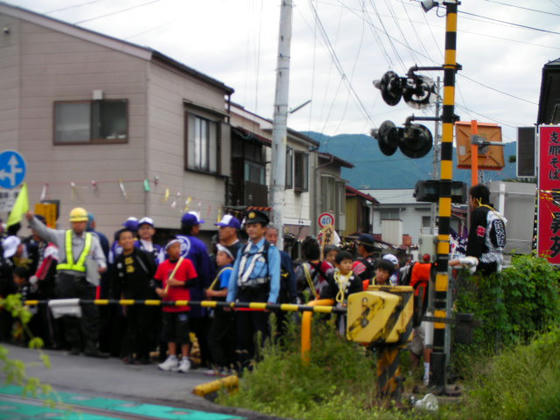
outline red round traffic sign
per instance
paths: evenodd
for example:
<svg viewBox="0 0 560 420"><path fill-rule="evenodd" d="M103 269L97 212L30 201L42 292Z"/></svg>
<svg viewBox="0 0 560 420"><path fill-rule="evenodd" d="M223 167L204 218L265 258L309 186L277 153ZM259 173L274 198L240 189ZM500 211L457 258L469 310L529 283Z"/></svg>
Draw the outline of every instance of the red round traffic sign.
<svg viewBox="0 0 560 420"><path fill-rule="evenodd" d="M335 216L330 213L327 212L320 214L318 218L318 223L321 228L326 227L324 226L333 225L334 227L335 222L335 218L333 217Z"/></svg>

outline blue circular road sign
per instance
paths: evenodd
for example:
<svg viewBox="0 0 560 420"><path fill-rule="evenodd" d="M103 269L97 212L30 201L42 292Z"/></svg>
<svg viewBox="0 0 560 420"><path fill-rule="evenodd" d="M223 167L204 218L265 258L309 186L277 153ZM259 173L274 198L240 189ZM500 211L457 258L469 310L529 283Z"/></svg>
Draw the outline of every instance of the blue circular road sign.
<svg viewBox="0 0 560 420"><path fill-rule="evenodd" d="M11 150L6 150L0 153L0 188L13 189L19 186L24 181L26 173L26 164L22 155L15 151Z"/></svg>

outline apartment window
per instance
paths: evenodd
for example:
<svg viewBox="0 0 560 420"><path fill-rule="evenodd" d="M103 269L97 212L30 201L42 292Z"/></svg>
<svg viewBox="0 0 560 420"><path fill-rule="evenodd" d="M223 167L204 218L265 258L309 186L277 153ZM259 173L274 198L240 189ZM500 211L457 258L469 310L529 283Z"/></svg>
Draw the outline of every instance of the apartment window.
<svg viewBox="0 0 560 420"><path fill-rule="evenodd" d="M308 191L308 154L303 152L296 151L294 155L294 190L298 192Z"/></svg>
<svg viewBox="0 0 560 420"><path fill-rule="evenodd" d="M54 144L61 144L119 143L126 143L128 139L128 101L125 99L115 100L75 101L69 102L58 101L54 103Z"/></svg>
<svg viewBox="0 0 560 420"><path fill-rule="evenodd" d="M337 209L339 214L344 214L345 212L346 200L346 190L345 183L343 182L336 182L337 205Z"/></svg>
<svg viewBox="0 0 560 420"><path fill-rule="evenodd" d="M285 185L285 189L289 189L293 188L293 176L294 172L293 170L294 156L294 152L292 148L288 147L286 149L286 170Z"/></svg>
<svg viewBox="0 0 560 420"><path fill-rule="evenodd" d="M321 176L321 186L322 208L323 211L329 211L336 212L336 186L334 178L326 176Z"/></svg>
<svg viewBox="0 0 560 420"><path fill-rule="evenodd" d="M427 228L431 227L431 216L422 216L422 226L423 228Z"/></svg>
<svg viewBox="0 0 560 420"><path fill-rule="evenodd" d="M399 208L388 208L386 209L381 209L380 212L381 220L398 220L400 219Z"/></svg>
<svg viewBox="0 0 560 420"><path fill-rule="evenodd" d="M249 161L244 161L244 181L262 185L266 185L266 174L265 165Z"/></svg>
<svg viewBox="0 0 560 420"><path fill-rule="evenodd" d="M186 149L185 147L186 162L185 169L213 173L218 173L218 126L217 122L187 112L186 117Z"/></svg>

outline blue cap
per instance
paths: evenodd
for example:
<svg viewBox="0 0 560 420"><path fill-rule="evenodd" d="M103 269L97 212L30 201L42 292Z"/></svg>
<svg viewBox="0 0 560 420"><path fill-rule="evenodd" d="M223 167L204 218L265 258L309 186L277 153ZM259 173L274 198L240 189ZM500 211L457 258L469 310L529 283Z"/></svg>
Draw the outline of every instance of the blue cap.
<svg viewBox="0 0 560 420"><path fill-rule="evenodd" d="M135 217L130 217L121 225L128 229L133 231L137 231L138 229L138 219Z"/></svg>
<svg viewBox="0 0 560 420"><path fill-rule="evenodd" d="M139 227L144 224L150 225L151 227L155 227L155 225L153 219L149 217L144 217L138 221L138 227Z"/></svg>
<svg viewBox="0 0 560 420"><path fill-rule="evenodd" d="M194 226L200 224L205 223L205 221L200 219L200 218L197 212L191 211L189 212L184 214L181 219L181 223L190 226Z"/></svg>
<svg viewBox="0 0 560 420"><path fill-rule="evenodd" d="M238 219L232 215L228 214L229 215L224 215L220 221L214 225L221 227L232 227L236 229L240 229L241 225Z"/></svg>
<svg viewBox="0 0 560 420"><path fill-rule="evenodd" d="M362 245L367 245L371 246L375 244L375 239L372 234L362 233L358 236L358 243Z"/></svg>

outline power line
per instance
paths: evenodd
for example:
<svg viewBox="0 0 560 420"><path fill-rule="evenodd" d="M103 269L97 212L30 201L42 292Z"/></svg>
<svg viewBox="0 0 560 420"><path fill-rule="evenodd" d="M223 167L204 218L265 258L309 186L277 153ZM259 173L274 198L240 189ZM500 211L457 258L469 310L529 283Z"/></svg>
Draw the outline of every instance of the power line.
<svg viewBox="0 0 560 420"><path fill-rule="evenodd" d="M364 0L362 2L362 6L361 13L363 16L362 20L369 24L369 28L373 35L377 40L377 44L381 46L382 52L389 67L393 67L393 62L385 46L381 37L375 27L371 21L371 17L367 11ZM348 8L344 5L340 0L339 1L340 6Z"/></svg>
<svg viewBox="0 0 560 420"><path fill-rule="evenodd" d="M385 26L377 8L374 0L370 0L371 3L373 7L375 13L392 48L395 53L396 56L399 60L400 61L403 68L403 71L406 71L406 66L403 60L397 50L392 40L395 37L390 36Z"/></svg>
<svg viewBox="0 0 560 420"><path fill-rule="evenodd" d="M533 105L538 105L538 103L531 101L527 99L523 98L517 96L490 86L469 77L462 73L458 73L459 75L460 76L470 81L486 88L508 96Z"/></svg>
<svg viewBox="0 0 560 420"><path fill-rule="evenodd" d="M69 6L52 10L44 12L42 13L45 14L50 14L55 13L61 11L70 10L68 9L76 8L95 3L104 0L93 0L91 1L85 2Z"/></svg>
<svg viewBox="0 0 560 420"><path fill-rule="evenodd" d="M487 0L485 1L489 2L515 8L534 12L551 15L554 16L560 16L560 14L552 12L521 6L503 2L495 0Z"/></svg>
<svg viewBox="0 0 560 420"><path fill-rule="evenodd" d="M431 56L429 53L416 28L416 25L414 25L407 8L403 2L401 2L402 5L409 22L411 27L412 27L416 37L420 44L423 49L430 58L431 60Z"/></svg>
<svg viewBox="0 0 560 420"><path fill-rule="evenodd" d="M458 75L486 88L502 94L534 105L539 105L532 101L528 100L498 89L478 81L468 76L463 73L458 73ZM411 48L411 47L402 42L394 37L393 37L387 33L387 36L394 39L398 43L402 45L407 48ZM435 63L432 58L418 51L417 52L418 54L429 60L433 63ZM374 26L371 22L370 25Z"/></svg>
<svg viewBox="0 0 560 420"><path fill-rule="evenodd" d="M87 22L114 15L119 14L124 12L151 4L161 1L159 0L154 0L147 2L143 3L123 9L113 12L78 21L73 23L75 25L81 24Z"/></svg>
<svg viewBox="0 0 560 420"><path fill-rule="evenodd" d="M555 34L560 35L560 32L553 31L545 29L534 27L513 22L505 21L497 19L468 12L464 11L459 11L459 13L480 18L494 22L500 23L516 27L533 30L541 32Z"/></svg>
<svg viewBox="0 0 560 420"><path fill-rule="evenodd" d="M508 122L503 121L478 112L471 109L463 104L457 103L456 105L460 108L471 114L471 115L474 114L484 118L487 120L489 120L511 128L516 128L518 127L514 123Z"/></svg>
<svg viewBox="0 0 560 420"><path fill-rule="evenodd" d="M396 17L393 9L391 4L391 0L388 2L385 0L385 4L387 9L388 9L390 14L402 37L404 42L406 43L409 48L411 56L413 60L413 61L418 62L417 58L415 54L415 51L411 46L408 41L406 36L403 31L401 26L398 21Z"/></svg>
<svg viewBox="0 0 560 420"><path fill-rule="evenodd" d="M332 60L340 74L342 79L343 80L354 97L365 116L370 122L370 123L374 124L372 119L367 110L365 106L356 92L353 87L350 81L346 75L343 68L341 63L337 56L335 51L329 39L325 29L316 10L315 6L311 0L310 4L317 24L321 34L329 51L331 55Z"/></svg>

